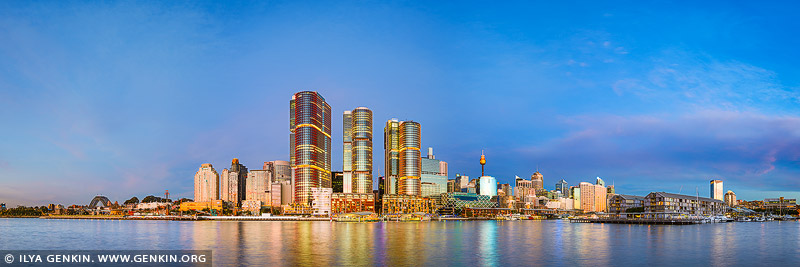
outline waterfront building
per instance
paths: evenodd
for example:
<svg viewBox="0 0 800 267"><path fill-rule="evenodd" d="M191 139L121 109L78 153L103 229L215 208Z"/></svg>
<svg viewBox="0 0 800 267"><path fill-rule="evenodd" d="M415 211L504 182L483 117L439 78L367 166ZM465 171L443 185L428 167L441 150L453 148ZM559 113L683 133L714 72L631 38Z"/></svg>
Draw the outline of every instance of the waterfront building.
<svg viewBox="0 0 800 267"><path fill-rule="evenodd" d="M734 192L730 190L728 190L725 195L724 198L725 199L724 201L728 206L732 207L736 206L737 202L736 196Z"/></svg>
<svg viewBox="0 0 800 267"><path fill-rule="evenodd" d="M331 177L333 193L344 193L345 191L345 186L346 182L344 176L344 172L334 171L332 172L331 173Z"/></svg>
<svg viewBox="0 0 800 267"><path fill-rule="evenodd" d="M722 201L724 200L723 181L721 180L711 180L710 183L710 198L715 199Z"/></svg>
<svg viewBox="0 0 800 267"><path fill-rule="evenodd" d="M206 211L210 213L215 212L218 214L224 209L225 204L223 200L211 200L213 201L191 202L181 202L179 210L182 211L187 211L191 210L196 211Z"/></svg>
<svg viewBox="0 0 800 267"><path fill-rule="evenodd" d="M555 184L555 190L561 192L563 196L564 195L568 195L569 193L569 187L567 182L563 179L560 180L560 181Z"/></svg>
<svg viewBox="0 0 800 267"><path fill-rule="evenodd" d="M439 214L446 215L452 215L459 216L463 214L465 208L469 207L476 208L494 208L498 207L498 203L492 200L492 196L480 195L474 193L453 192L440 195L440 202L443 206L438 209Z"/></svg>
<svg viewBox="0 0 800 267"><path fill-rule="evenodd" d="M248 174L248 170L244 165L240 164L238 158L233 158L230 169L223 169L220 183L221 185L221 194L220 199L233 203L234 207L240 207L242 201L246 199L246 182Z"/></svg>
<svg viewBox="0 0 800 267"><path fill-rule="evenodd" d="M331 210L332 214L339 214L361 212L375 212L375 194L339 193L333 193L331 199Z"/></svg>
<svg viewBox="0 0 800 267"><path fill-rule="evenodd" d="M479 189L478 193L481 195L484 195L492 197L493 196L497 196L497 179L491 176L483 176L479 178Z"/></svg>
<svg viewBox="0 0 800 267"><path fill-rule="evenodd" d="M790 210L794 210L797 208L796 199L789 199L782 197L778 198L768 198L763 200L763 209L772 210L778 210L783 211Z"/></svg>
<svg viewBox="0 0 800 267"><path fill-rule="evenodd" d="M421 138L421 129L419 123L411 121L399 122L398 135L398 145L399 157L397 185L397 194L418 196L421 195L421 158L420 154Z"/></svg>
<svg viewBox="0 0 800 267"><path fill-rule="evenodd" d="M579 186L580 186L580 208L585 212L605 212L606 208L607 200L607 190L605 187L598 185L594 185L590 183L585 182L581 182Z"/></svg>
<svg viewBox="0 0 800 267"><path fill-rule="evenodd" d="M343 125L344 143L343 148L344 188L344 193L370 193L373 189L372 182L373 140L373 112L369 109L362 106L351 111L345 111L343 115Z"/></svg>
<svg viewBox="0 0 800 267"><path fill-rule="evenodd" d="M250 170L248 174L246 181L246 187L245 200L257 201L265 206L270 206L271 197L270 192L272 183L270 179L272 175L270 171L266 170Z"/></svg>
<svg viewBox="0 0 800 267"><path fill-rule="evenodd" d="M533 174L531 176L531 180L533 190L538 193L544 191L543 182L543 176L538 170Z"/></svg>
<svg viewBox="0 0 800 267"><path fill-rule="evenodd" d="M399 171L399 161L400 147L399 143L400 121L393 119L388 120L384 128L384 148L385 180L384 179L385 194L397 194L397 182Z"/></svg>
<svg viewBox="0 0 800 267"><path fill-rule="evenodd" d="M432 199L413 195L397 194L388 194L382 196L382 214L407 214L419 212L426 213L431 213L435 211L435 201Z"/></svg>
<svg viewBox="0 0 800 267"><path fill-rule="evenodd" d="M319 93L307 91L295 93L290 101L290 160L294 181L294 202L306 206L311 200L311 188L331 188L331 107Z"/></svg>
<svg viewBox="0 0 800 267"><path fill-rule="evenodd" d="M311 187L311 202L312 200L311 209L311 214L315 216L331 216L331 210L332 188Z"/></svg>
<svg viewBox="0 0 800 267"><path fill-rule="evenodd" d="M202 164L196 173L194 179L194 200L198 202L206 202L220 199L219 198L219 175L210 163Z"/></svg>
<svg viewBox="0 0 800 267"><path fill-rule="evenodd" d="M645 197L632 195L615 194L609 198L608 211L610 213L626 213L628 209L635 208L642 208L643 213L643 206L645 201Z"/></svg>
<svg viewBox="0 0 800 267"><path fill-rule="evenodd" d="M645 197L644 208L645 213L670 214L675 213L680 214L703 215L717 215L725 212L724 202L720 200L695 196L684 195L662 192L652 192Z"/></svg>

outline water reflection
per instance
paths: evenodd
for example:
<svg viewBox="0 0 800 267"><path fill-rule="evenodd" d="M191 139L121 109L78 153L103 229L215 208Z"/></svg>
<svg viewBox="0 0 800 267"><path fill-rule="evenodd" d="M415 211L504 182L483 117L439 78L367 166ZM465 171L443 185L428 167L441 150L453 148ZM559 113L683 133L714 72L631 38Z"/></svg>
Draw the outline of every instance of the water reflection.
<svg viewBox="0 0 800 267"><path fill-rule="evenodd" d="M0 249L212 249L215 265L300 266L369 266L373 265L410 266L427 265L482 266L529 265L589 265L593 266L616 265L726 266L735 265L800 265L800 222L737 223L673 226L623 225L570 223L562 221L482 221L403 223L261 222L218 222L120 221L0 219Z"/></svg>

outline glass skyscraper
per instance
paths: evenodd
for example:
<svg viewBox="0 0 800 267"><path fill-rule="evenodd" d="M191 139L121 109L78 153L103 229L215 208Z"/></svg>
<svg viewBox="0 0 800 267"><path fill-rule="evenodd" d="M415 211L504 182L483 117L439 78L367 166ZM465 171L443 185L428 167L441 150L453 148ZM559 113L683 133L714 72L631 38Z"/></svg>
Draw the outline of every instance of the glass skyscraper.
<svg viewBox="0 0 800 267"><path fill-rule="evenodd" d="M332 188L331 173L331 107L319 93L310 91L304 91L294 94L290 102L290 161L295 181L294 188L294 202L300 204L310 204L311 198L311 188Z"/></svg>
<svg viewBox="0 0 800 267"><path fill-rule="evenodd" d="M420 151L421 141L420 124L412 121L404 121L399 124L399 135L398 139L399 147L398 185L398 194L413 195L421 195L421 158Z"/></svg>
<svg viewBox="0 0 800 267"><path fill-rule="evenodd" d="M343 149L344 187L345 193L371 193L373 189L372 180L373 134L372 127L373 129L372 111L364 107L360 107L350 111L345 111L343 116L344 140Z"/></svg>
<svg viewBox="0 0 800 267"><path fill-rule="evenodd" d="M385 157L384 161L385 165L384 172L385 170L384 181L384 194L397 194L397 181L399 169L399 128L400 122L396 119L387 120L384 130L384 145Z"/></svg>

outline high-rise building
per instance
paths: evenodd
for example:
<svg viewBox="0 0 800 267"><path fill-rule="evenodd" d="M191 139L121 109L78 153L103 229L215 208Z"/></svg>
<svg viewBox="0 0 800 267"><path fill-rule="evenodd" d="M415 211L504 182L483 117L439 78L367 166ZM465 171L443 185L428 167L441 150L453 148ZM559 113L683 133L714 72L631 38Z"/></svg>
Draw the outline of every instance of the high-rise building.
<svg viewBox="0 0 800 267"><path fill-rule="evenodd" d="M373 112L369 109L362 106L351 111L345 111L343 115L344 141L343 152L344 184L344 193L371 193L373 189L372 181L373 141Z"/></svg>
<svg viewBox="0 0 800 267"><path fill-rule="evenodd" d="M579 208L585 212L605 212L606 207L607 203L607 190L605 187L598 185L594 185L590 183L585 182L581 182L579 186L580 194L580 206Z"/></svg>
<svg viewBox="0 0 800 267"><path fill-rule="evenodd" d="M201 166L196 173L194 179L194 202L207 202L219 199L219 175L210 162L202 165Z"/></svg>
<svg viewBox="0 0 800 267"><path fill-rule="evenodd" d="M407 121L399 122L394 119L388 121L384 131L386 167L387 185L387 191L392 193L395 189L397 194L408 195L421 195L421 155L420 151L421 141L420 124L412 121ZM393 177L396 177L396 190L393 186Z"/></svg>
<svg viewBox="0 0 800 267"><path fill-rule="evenodd" d="M507 184L500 184L498 187L498 195L501 196L512 196L512 193L510 184L506 183Z"/></svg>
<svg viewBox="0 0 800 267"><path fill-rule="evenodd" d="M277 160L273 161L265 162L262 169L271 172L272 177L270 178L272 182L277 182L292 181L292 170L291 165L288 161Z"/></svg>
<svg viewBox="0 0 800 267"><path fill-rule="evenodd" d="M386 174L385 172L384 188L384 194L397 194L397 182L399 171L399 159L400 149L399 140L400 122L396 119L389 119L384 128L384 146L385 156L384 161Z"/></svg>
<svg viewBox="0 0 800 267"><path fill-rule="evenodd" d="M538 171L535 172L535 173L531 175L531 179L532 187L537 193L543 191L544 189L543 184L543 175Z"/></svg>
<svg viewBox="0 0 800 267"><path fill-rule="evenodd" d="M343 193L344 191L344 187L345 183L344 178L344 172L335 171L331 172L332 187L333 193Z"/></svg>
<svg viewBox="0 0 800 267"><path fill-rule="evenodd" d="M469 176L463 176L459 174L456 174L455 179L454 191L457 192L467 192L464 190L467 190L469 182Z"/></svg>
<svg viewBox="0 0 800 267"><path fill-rule="evenodd" d="M446 163L442 165L443 161L436 159L433 153L433 148L428 148L428 152L427 156L421 158L421 183L434 184L428 186L432 187L428 191L434 193L427 194L423 193L423 196L436 195L447 192L448 178L447 176Z"/></svg>
<svg viewBox="0 0 800 267"><path fill-rule="evenodd" d="M580 186L574 186L570 187L570 196L574 201L574 209L578 210L582 209L581 204L581 191Z"/></svg>
<svg viewBox="0 0 800 267"><path fill-rule="evenodd" d="M478 185L478 195L493 196L497 196L497 179L491 176L483 176L479 178Z"/></svg>
<svg viewBox="0 0 800 267"><path fill-rule="evenodd" d="M564 195L569 195L569 191L568 193L569 188L568 183L563 179L560 180L560 181L555 184L555 190L561 192L563 196Z"/></svg>
<svg viewBox="0 0 800 267"><path fill-rule="evenodd" d="M728 190L724 196L725 200L724 199L725 204L726 204L731 207L736 206L737 202L736 195L732 190Z"/></svg>
<svg viewBox="0 0 800 267"><path fill-rule="evenodd" d="M220 178L221 190L221 194L220 198L224 201L230 202L239 207L242 201L246 199L246 181L248 173L248 169L244 165L240 164L238 158L233 158L230 169L224 169Z"/></svg>
<svg viewBox="0 0 800 267"><path fill-rule="evenodd" d="M604 188L605 184L604 180L599 177L597 177L596 180L596 185L603 186Z"/></svg>
<svg viewBox="0 0 800 267"><path fill-rule="evenodd" d="M710 183L710 198L719 200L724 201L723 181L721 180L711 180Z"/></svg>
<svg viewBox="0 0 800 267"><path fill-rule="evenodd" d="M294 202L301 205L309 205L311 200L311 188L331 188L331 107L319 93L307 91L295 93L290 101L290 162L292 167L294 182Z"/></svg>

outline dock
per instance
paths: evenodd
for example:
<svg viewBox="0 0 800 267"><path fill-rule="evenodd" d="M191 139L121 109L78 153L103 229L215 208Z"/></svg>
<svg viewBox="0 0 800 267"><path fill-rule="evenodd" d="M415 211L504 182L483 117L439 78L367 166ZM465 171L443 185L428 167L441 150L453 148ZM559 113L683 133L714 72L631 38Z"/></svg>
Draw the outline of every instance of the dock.
<svg viewBox="0 0 800 267"><path fill-rule="evenodd" d="M600 223L623 224L637 224L660 225L684 225L701 224L702 222L701 220L689 219L655 219L633 218L628 219L626 218L596 218L598 219L587 218L583 219L579 218L568 219L572 223Z"/></svg>

